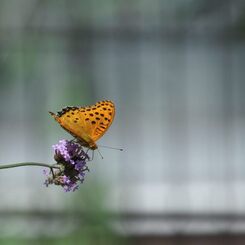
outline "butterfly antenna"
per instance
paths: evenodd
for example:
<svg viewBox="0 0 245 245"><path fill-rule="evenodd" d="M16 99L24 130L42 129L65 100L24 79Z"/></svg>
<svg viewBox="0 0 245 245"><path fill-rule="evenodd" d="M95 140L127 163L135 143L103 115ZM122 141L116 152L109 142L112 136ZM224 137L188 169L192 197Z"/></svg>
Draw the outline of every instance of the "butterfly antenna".
<svg viewBox="0 0 245 245"><path fill-rule="evenodd" d="M98 145L99 147L111 149L122 151L123 151L123 148L109 147L111 146Z"/></svg>

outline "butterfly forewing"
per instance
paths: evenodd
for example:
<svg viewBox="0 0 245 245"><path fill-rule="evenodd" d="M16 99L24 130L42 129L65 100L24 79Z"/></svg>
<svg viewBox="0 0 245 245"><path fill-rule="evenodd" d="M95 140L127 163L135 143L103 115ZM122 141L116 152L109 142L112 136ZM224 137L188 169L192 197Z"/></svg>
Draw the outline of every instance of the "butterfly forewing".
<svg viewBox="0 0 245 245"><path fill-rule="evenodd" d="M91 123L93 125L92 130L91 138L95 141L96 141L101 137L102 137L105 132L107 131L113 120L115 115L115 107L112 101L103 101L101 102L97 102L92 108L92 113L93 115Z"/></svg>
<svg viewBox="0 0 245 245"><path fill-rule="evenodd" d="M114 118L115 112L115 108L113 102L109 101L102 101L98 102L94 105L86 107L67 107L57 114L51 113L52 116L58 121L61 126L75 137L85 146L89 148L97 148L95 143L107 130L111 124Z"/></svg>

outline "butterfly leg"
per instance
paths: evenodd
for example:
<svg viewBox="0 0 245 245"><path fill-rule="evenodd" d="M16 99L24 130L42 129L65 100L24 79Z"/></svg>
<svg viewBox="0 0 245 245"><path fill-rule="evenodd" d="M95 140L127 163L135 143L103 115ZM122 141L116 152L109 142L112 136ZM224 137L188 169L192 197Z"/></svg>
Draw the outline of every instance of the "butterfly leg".
<svg viewBox="0 0 245 245"><path fill-rule="evenodd" d="M102 160L103 158L103 156L99 150L100 149L97 149L99 154L101 157Z"/></svg>
<svg viewBox="0 0 245 245"><path fill-rule="evenodd" d="M95 159L94 158L94 150L92 150L92 156L91 160Z"/></svg>
<svg viewBox="0 0 245 245"><path fill-rule="evenodd" d="M75 138L73 138L70 142L78 143L78 140Z"/></svg>
<svg viewBox="0 0 245 245"><path fill-rule="evenodd" d="M90 158L89 153L90 149L88 148L87 147L86 153L89 157L89 161L92 161L94 158L94 150L92 150L92 156Z"/></svg>

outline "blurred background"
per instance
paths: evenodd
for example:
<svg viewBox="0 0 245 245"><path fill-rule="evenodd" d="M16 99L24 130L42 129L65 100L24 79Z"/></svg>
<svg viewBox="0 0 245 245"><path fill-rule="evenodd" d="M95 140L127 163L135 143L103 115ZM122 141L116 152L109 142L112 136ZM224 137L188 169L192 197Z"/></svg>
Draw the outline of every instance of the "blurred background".
<svg viewBox="0 0 245 245"><path fill-rule="evenodd" d="M245 244L245 65L245 1L241 0L147 0L103 0L58 0L0 0L0 164L30 161L53 163L52 145L64 138L72 139L49 115L48 111L57 111L68 105L80 106L89 105L103 99L113 100L116 105L117 114L111 127L97 144L124 148L123 152L100 148L104 160L95 152L94 160L89 163L90 170L83 185L74 193L65 193L60 187L52 186L48 188L43 186L44 178L40 167L25 167L0 171L0 244L166 244Z"/></svg>

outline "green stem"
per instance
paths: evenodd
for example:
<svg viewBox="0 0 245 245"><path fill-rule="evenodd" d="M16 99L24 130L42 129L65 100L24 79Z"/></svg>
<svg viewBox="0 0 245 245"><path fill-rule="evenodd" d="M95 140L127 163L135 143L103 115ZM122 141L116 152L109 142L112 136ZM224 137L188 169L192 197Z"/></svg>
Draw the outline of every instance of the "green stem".
<svg viewBox="0 0 245 245"><path fill-rule="evenodd" d="M7 164L3 164L5 165L0 164L0 169L12 168L16 167L29 166L38 166L50 168L50 169L55 168L59 169L60 167L54 164L54 165L47 164L43 163L27 162L22 162L24 163Z"/></svg>

